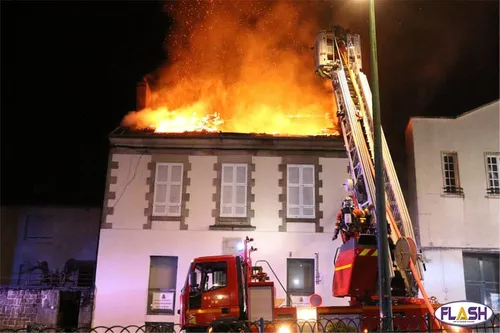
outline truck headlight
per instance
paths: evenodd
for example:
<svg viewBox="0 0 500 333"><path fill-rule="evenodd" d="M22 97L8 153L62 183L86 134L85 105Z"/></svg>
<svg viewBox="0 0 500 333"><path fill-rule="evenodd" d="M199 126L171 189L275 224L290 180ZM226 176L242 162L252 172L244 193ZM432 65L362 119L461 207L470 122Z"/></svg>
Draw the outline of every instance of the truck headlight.
<svg viewBox="0 0 500 333"><path fill-rule="evenodd" d="M297 318L298 320L311 321L315 321L317 318L316 308L302 307L297 307Z"/></svg>
<svg viewBox="0 0 500 333"><path fill-rule="evenodd" d="M290 328L287 326L283 325L279 327L278 332L279 333L290 333Z"/></svg>

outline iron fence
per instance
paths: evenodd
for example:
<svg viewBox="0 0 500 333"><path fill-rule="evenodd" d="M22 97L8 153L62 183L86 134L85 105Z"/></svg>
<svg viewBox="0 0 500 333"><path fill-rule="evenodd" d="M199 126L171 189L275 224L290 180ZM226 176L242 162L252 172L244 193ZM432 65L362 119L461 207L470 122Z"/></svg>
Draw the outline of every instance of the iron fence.
<svg viewBox="0 0 500 333"><path fill-rule="evenodd" d="M223 322L214 323L210 329L211 333L224 332L251 332L260 333L264 332L281 333L316 333L357 332L361 333L380 332L380 317L343 316L331 315L336 318L324 318L312 321L300 320L279 320L271 322L262 319L251 323L241 321ZM430 315L408 317L396 316L392 318L393 332L460 333L500 333L500 314L495 314L490 320L482 324L464 327L442 324ZM61 328L32 324L22 328L0 328L0 332L14 332L18 333L25 332L54 333L58 332L97 333L128 333L151 332L163 332L176 333L185 332L179 324L169 323L154 323L141 326L132 325L124 326L119 325L107 327L102 326L78 328ZM207 333L206 329L201 331Z"/></svg>
<svg viewBox="0 0 500 333"><path fill-rule="evenodd" d="M24 272L14 273L9 276L1 276L2 287L19 288L52 288L56 287L61 288L86 288L93 287L95 278L94 274L78 273L65 274L60 272L51 272L49 273L36 271L34 272Z"/></svg>

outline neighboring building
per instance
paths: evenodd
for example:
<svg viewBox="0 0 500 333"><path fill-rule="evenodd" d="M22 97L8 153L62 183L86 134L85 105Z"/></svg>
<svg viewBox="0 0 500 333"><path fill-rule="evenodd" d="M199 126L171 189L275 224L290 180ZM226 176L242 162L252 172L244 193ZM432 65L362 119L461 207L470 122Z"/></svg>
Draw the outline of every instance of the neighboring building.
<svg viewBox="0 0 500 333"><path fill-rule="evenodd" d="M129 132L118 128L110 136L111 146L98 256L96 282L97 293L93 326L143 324L150 322L178 322L179 296L185 282L190 261L196 257L209 255L236 254L244 237L249 236L256 240L251 244L259 249L253 253L254 260L263 259L268 261L281 281L291 294L294 306L307 303L312 293L322 294L324 305L347 305L347 299L334 299L332 295L333 257L341 241L332 242L335 216L346 193L343 187L347 173L347 160L342 139L334 137L279 137L266 135L234 134L162 134ZM269 268L264 265L264 269L275 282L278 301L284 301L285 295ZM160 291L172 298L158 306L155 300Z"/></svg>
<svg viewBox="0 0 500 333"><path fill-rule="evenodd" d="M93 310L95 269L101 212L101 208L58 206L1 206L1 269L0 302L0 329L13 329L22 328L35 324L64 328L70 330L79 327L88 327L91 323Z"/></svg>
<svg viewBox="0 0 500 333"><path fill-rule="evenodd" d="M80 285L86 280L85 284L93 283L101 213L101 209L92 207L40 206L5 206L1 208L2 217L2 248L1 285L20 286L40 286L41 270L33 268L38 266L38 262L46 261L49 271L61 270L69 259L75 259L79 272Z"/></svg>
<svg viewBox="0 0 500 333"><path fill-rule="evenodd" d="M500 233L500 185L499 181L500 155L500 109L499 100L454 118L412 118L406 131L409 160L410 209L418 237L418 241L423 251L427 269L424 282L427 293L436 296L439 302L446 302L466 299L491 305L500 312L499 263Z"/></svg>

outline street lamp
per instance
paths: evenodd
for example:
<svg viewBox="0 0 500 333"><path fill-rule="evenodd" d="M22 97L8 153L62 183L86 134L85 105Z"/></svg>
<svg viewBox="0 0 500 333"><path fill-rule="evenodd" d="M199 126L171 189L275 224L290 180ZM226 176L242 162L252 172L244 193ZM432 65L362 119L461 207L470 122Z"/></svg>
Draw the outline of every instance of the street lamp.
<svg viewBox="0 0 500 333"><path fill-rule="evenodd" d="M372 86L372 107L374 139L374 153L375 175L376 199L377 241L378 246L379 286L379 302L380 316L382 323L381 331L393 331L392 318L391 285L390 276L388 242L388 237L385 202L385 188L383 171L382 135L378 71L375 13L375 0L369 0L369 19L370 41L370 55Z"/></svg>

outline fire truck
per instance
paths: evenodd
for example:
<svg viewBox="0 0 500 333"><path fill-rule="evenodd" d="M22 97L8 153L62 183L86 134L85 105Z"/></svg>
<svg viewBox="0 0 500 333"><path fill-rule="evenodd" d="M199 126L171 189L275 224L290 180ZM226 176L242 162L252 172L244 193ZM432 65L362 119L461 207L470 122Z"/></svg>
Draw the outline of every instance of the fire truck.
<svg viewBox="0 0 500 333"><path fill-rule="evenodd" d="M275 305L275 285L260 266L253 266L250 254L257 249L249 245L254 239L246 237L242 256L229 255L200 257L193 259L181 294L180 323L187 331L212 331L217 332L240 331L255 331L255 326L250 324L262 319L275 325L265 331L274 331L286 332L294 329L291 323L301 319L332 322L337 318L349 318L357 330L376 331L380 322L370 319L379 316L377 281L378 267L376 234L368 232L354 237L338 248L334 260L334 277L332 285L333 297L350 297L349 306L323 306L304 308L288 306L280 307ZM315 70L318 75L332 81L337 105L337 113L349 162L349 175L345 187L359 209L371 209L374 217L375 191L372 104L371 91L365 74L361 71L362 65L360 36L337 26L330 31L322 31L318 33L315 44ZM395 245L393 252L396 265L391 261L389 265L393 292L393 314L398 315L393 323L396 329L421 329L430 323L424 320L425 314L432 314L439 305L429 299L422 285L423 264L422 255L417 250L413 228L385 138L382 131L383 167L386 201L386 214L391 232L389 236ZM437 326L438 322L430 320L431 326ZM353 327L341 330L352 331Z"/></svg>

